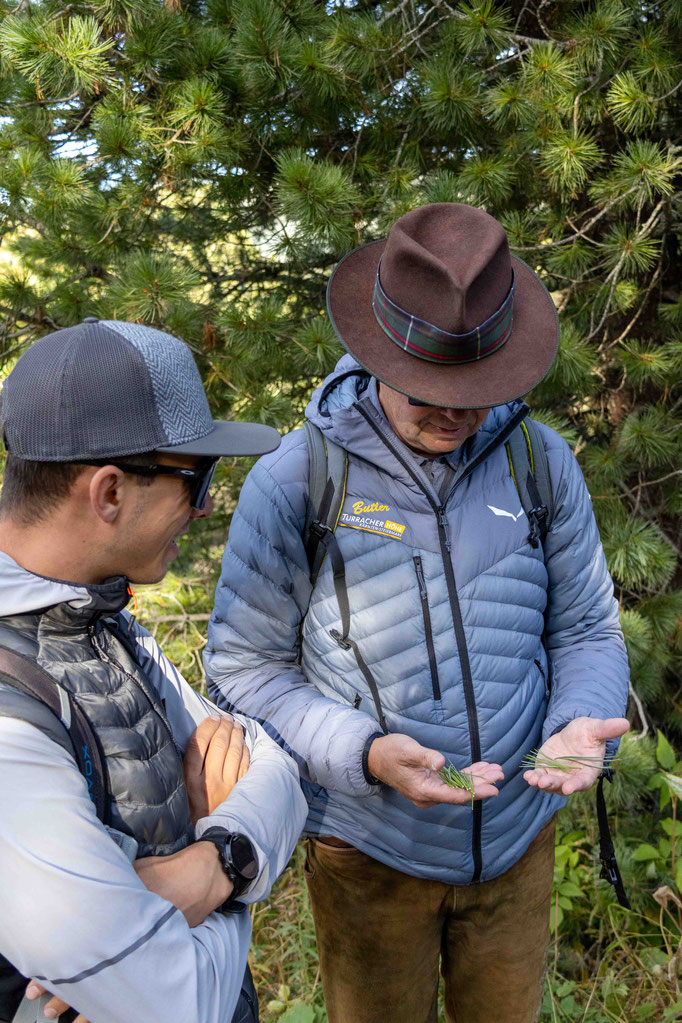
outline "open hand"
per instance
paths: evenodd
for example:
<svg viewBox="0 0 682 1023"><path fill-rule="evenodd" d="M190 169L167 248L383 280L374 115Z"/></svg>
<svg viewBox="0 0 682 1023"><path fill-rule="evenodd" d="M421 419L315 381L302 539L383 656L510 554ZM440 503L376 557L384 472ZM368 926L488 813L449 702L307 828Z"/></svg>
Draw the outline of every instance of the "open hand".
<svg viewBox="0 0 682 1023"><path fill-rule="evenodd" d="M46 1018L51 1019L56 1019L64 1012L71 1008L68 1004L58 997L52 997L43 1008L43 1013ZM47 993L45 988L41 984L35 980L31 980L27 986L25 993L28 1000L33 1000ZM74 1023L89 1023L84 1016L80 1015L74 1018Z"/></svg>
<svg viewBox="0 0 682 1023"><path fill-rule="evenodd" d="M194 824L201 818L213 812L227 797L236 784L245 775L249 765L249 753L244 741L244 729L230 715L215 715L204 719L189 739L183 761L183 770L191 817Z"/></svg>
<svg viewBox="0 0 682 1023"><path fill-rule="evenodd" d="M540 753L551 758L564 760L573 756L604 758L606 750L605 740L622 736L629 728L629 722L624 718L598 719L581 716L572 721L559 732L552 736L542 745ZM593 765L578 765L570 771L540 767L529 769L524 774L524 778L530 785L549 792L566 795L591 788L603 769L598 762Z"/></svg>
<svg viewBox="0 0 682 1023"><path fill-rule="evenodd" d="M403 795L419 807L427 807L442 803L462 805L471 802L471 794L465 790L448 786L436 773L445 765L445 757L438 751L424 747L415 740L405 734L389 734L374 740L369 751L368 766L371 774ZM499 795L495 784L504 777L501 766L480 761L465 769L471 774L474 784L474 800Z"/></svg>

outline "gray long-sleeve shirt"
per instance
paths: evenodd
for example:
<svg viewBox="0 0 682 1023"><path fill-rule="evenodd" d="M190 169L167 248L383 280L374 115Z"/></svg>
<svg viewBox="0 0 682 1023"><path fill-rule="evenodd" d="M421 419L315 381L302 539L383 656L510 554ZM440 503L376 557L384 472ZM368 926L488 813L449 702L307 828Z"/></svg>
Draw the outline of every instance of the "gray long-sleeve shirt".
<svg viewBox="0 0 682 1023"><path fill-rule="evenodd" d="M69 753L25 721L0 716L0 950L25 976L34 977L94 1023L169 1023L229 1023L236 1004L247 959L251 928L249 912L227 915L212 912L200 926L190 929L182 913L142 884L131 863L97 818L84 781ZM293 762L254 722L242 718L252 761L247 773L216 811L196 824L197 838L211 825L248 835L256 849L260 868L257 882L242 902L263 900L287 863L305 819L306 807ZM182 750L197 725L217 708L192 690L145 630L134 624L140 662L164 702L174 738ZM0 552L0 616L69 599L83 599L83 591L26 572Z"/></svg>

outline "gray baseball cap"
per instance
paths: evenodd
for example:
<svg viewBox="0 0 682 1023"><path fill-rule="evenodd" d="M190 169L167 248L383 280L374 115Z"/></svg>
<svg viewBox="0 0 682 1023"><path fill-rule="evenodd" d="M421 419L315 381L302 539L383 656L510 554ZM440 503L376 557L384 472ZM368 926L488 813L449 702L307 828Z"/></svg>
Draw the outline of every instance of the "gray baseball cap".
<svg viewBox="0 0 682 1023"><path fill-rule="evenodd" d="M39 339L23 354L5 382L0 400L0 415L7 450L20 459L39 461L71 461L87 458L104 458L159 451L207 457L260 455L277 449L281 438L275 429L258 423L213 421L197 367L187 344L164 332L135 323L87 318L83 323L60 330Z"/></svg>

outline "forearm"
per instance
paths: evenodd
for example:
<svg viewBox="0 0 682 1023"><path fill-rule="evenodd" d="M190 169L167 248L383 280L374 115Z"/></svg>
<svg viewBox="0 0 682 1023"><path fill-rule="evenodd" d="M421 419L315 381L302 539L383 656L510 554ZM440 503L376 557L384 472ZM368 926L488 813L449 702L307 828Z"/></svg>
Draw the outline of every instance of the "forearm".
<svg viewBox="0 0 682 1023"><path fill-rule="evenodd" d="M133 865L138 876L148 890L154 892L181 911L191 928L197 927L231 895L233 885L222 868L216 846L210 842L198 842L193 845L170 856L158 857L148 857L136 860Z"/></svg>
<svg viewBox="0 0 682 1023"><path fill-rule="evenodd" d="M94 1023L119 1023L130 1018L159 1023L175 1018L186 1023L229 1023L238 997L247 956L250 931L248 914L226 917L212 912L194 931L174 905L145 888L130 863L97 820L83 780L68 753L24 722L2 718L0 744L0 950L24 975L33 977ZM216 901L223 893L208 887Z"/></svg>
<svg viewBox="0 0 682 1023"><path fill-rule="evenodd" d="M261 654L257 667L226 671L228 665L234 665L235 650L228 647L230 653L216 652L207 662L210 695L224 709L250 715L263 723L270 735L293 757L303 778L326 788L361 797L371 795L374 789L367 783L362 770L362 752L368 737L377 730L377 722L367 714L323 696L316 688L305 681L298 666L280 662L263 663Z"/></svg>
<svg viewBox="0 0 682 1023"><path fill-rule="evenodd" d="M209 828L217 826L246 835L254 845L259 863L259 875L251 889L240 901L250 903L266 898L275 880L286 867L302 829L307 813L307 804L300 787L296 766L289 756L266 735L259 727L253 746L249 770L234 788L226 800L210 815L199 820L196 827L197 839Z"/></svg>

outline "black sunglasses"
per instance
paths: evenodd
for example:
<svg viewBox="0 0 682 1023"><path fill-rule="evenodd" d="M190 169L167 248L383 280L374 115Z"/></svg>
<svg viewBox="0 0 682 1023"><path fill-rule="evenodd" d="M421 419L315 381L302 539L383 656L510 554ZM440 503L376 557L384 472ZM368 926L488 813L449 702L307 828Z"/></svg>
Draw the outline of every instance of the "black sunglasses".
<svg viewBox="0 0 682 1023"><path fill-rule="evenodd" d="M408 402L411 406L424 407L432 407L430 403L422 401L418 399L408 396Z"/></svg>
<svg viewBox="0 0 682 1023"><path fill-rule="evenodd" d="M191 507L196 510L203 510L217 465L217 460L211 462L206 466L194 469L156 464L138 465L121 462L111 459L89 460L79 459L76 464L81 464L101 467L111 465L126 473L151 478L161 475L178 477L183 479L188 483Z"/></svg>

